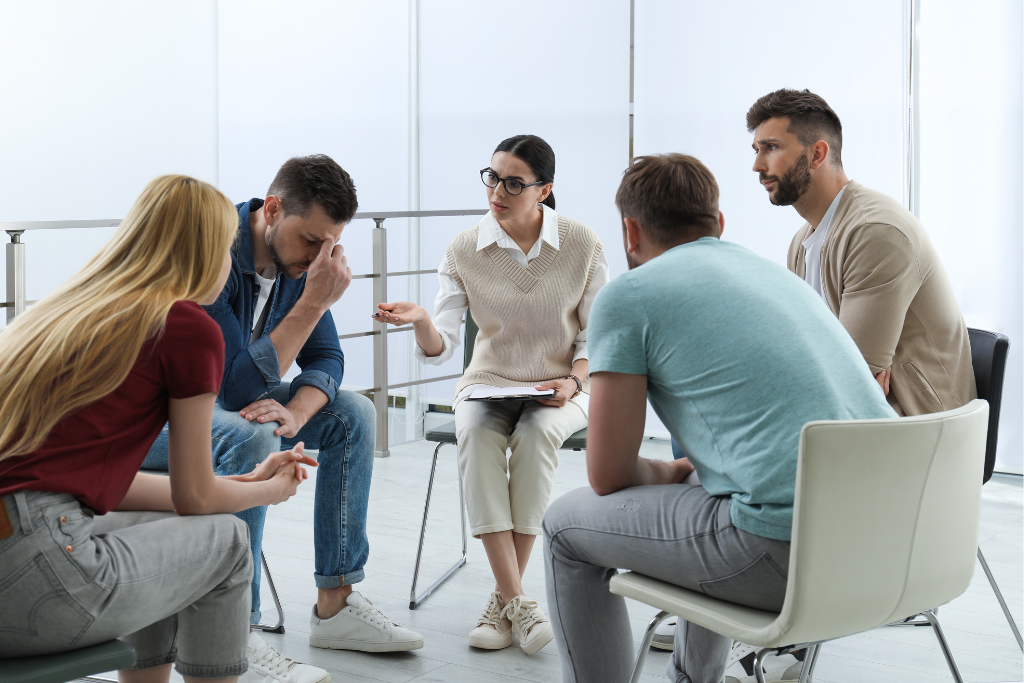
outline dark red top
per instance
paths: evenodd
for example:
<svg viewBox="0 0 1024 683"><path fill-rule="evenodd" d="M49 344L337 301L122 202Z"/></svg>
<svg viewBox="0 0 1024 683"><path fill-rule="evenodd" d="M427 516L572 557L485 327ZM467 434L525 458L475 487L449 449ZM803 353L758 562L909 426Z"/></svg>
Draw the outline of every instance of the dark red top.
<svg viewBox="0 0 1024 683"><path fill-rule="evenodd" d="M181 399L219 391L224 364L224 343L219 327L197 303L180 300L171 307L162 336L145 342L128 377L115 391L96 402L65 416L53 429L39 450L0 461L0 496L21 490L69 493L99 514L107 513L122 501L146 455L168 418L168 398Z"/></svg>

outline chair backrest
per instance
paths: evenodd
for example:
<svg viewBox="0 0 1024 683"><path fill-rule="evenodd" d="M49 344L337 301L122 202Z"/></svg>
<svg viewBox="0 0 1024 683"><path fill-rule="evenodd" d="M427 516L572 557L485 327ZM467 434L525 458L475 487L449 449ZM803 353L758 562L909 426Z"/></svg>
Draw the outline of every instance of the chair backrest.
<svg viewBox="0 0 1024 683"><path fill-rule="evenodd" d="M999 422L1004 375L1009 343L1009 339L1001 334L978 329L968 328L973 366L977 388L978 398L989 402L989 420L986 451L984 466L983 484L991 478L995 465Z"/></svg>
<svg viewBox="0 0 1024 683"><path fill-rule="evenodd" d="M475 340L479 329L472 316L470 309L467 308L465 319L466 327L464 345L464 371L468 366L472 359L475 344Z"/></svg>
<svg viewBox="0 0 1024 683"><path fill-rule="evenodd" d="M984 457L988 413L987 402L976 400L956 410L914 417L872 420L810 422L802 428L797 472L793 532L787 592L778 624L794 642L821 640L864 631L940 606L964 593L973 574L978 537L981 483L976 476Z"/></svg>

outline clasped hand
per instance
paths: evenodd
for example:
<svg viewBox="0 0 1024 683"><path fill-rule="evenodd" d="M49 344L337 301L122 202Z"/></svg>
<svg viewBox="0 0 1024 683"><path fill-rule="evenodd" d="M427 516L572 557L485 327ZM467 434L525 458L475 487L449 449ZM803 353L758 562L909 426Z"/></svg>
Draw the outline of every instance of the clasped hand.
<svg viewBox="0 0 1024 683"><path fill-rule="evenodd" d="M290 450L272 453L249 473L240 476L239 480L250 482L272 481L278 485L275 489L276 493L271 504L280 503L294 495L299 484L308 478L308 474L302 465L317 466L317 461L304 454L304 444L300 441Z"/></svg>

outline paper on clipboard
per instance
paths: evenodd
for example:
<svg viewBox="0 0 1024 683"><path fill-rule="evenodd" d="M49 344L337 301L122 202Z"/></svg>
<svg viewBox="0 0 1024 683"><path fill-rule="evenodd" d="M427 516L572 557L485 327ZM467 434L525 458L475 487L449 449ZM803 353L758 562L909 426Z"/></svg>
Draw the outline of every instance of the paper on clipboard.
<svg viewBox="0 0 1024 683"><path fill-rule="evenodd" d="M508 388L502 387L480 386L474 390L465 400L478 401L530 400L541 398L551 398L555 396L555 390L538 390L532 387L514 387Z"/></svg>

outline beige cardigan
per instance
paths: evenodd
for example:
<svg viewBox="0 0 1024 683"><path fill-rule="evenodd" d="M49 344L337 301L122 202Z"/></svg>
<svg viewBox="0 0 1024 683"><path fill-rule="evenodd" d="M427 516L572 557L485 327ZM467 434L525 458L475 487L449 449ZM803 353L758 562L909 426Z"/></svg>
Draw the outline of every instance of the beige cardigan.
<svg viewBox="0 0 1024 683"><path fill-rule="evenodd" d="M948 410L963 405L977 397L968 332L946 273L921 223L907 210L888 196L850 181L839 203L821 251L821 276L825 300L856 343L874 375L891 366L889 402L899 415L916 415ZM805 223L792 239L787 260L788 268L800 277L804 277L804 241L811 234L810 225Z"/></svg>

